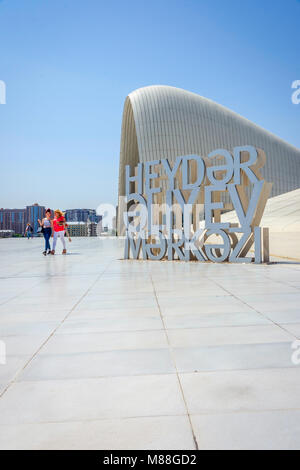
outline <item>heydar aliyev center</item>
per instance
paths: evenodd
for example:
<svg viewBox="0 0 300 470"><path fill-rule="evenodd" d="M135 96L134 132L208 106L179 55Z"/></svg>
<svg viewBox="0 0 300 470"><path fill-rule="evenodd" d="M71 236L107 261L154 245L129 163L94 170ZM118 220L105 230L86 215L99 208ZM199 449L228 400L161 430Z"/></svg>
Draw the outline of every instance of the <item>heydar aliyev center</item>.
<svg viewBox="0 0 300 470"><path fill-rule="evenodd" d="M178 156L197 154L206 155L215 149L220 148L232 149L237 146L249 144L264 150L267 155L267 163L263 171L263 175L266 180L273 182L272 197L299 188L300 184L300 150L253 123L230 110L210 100L193 93L180 89L168 86L150 86L136 90L129 94L125 101L123 115L121 141L119 179L119 196L125 195L125 166L130 164L133 168L140 162L165 158L172 162Z"/></svg>
<svg viewBox="0 0 300 470"><path fill-rule="evenodd" d="M261 173L265 180L273 183L271 197L281 197L280 195L300 189L300 150L234 112L208 99L191 92L169 86L158 85L141 88L134 91L127 96L124 106L121 137L119 176L119 197L125 195L125 166L130 165L132 169L140 162L144 163L150 160L159 160L165 158L174 163L177 156L193 155L206 156L215 149L222 148L231 151L234 147L248 145L264 150L267 156L267 162ZM298 207L297 217L299 217L300 212ZM299 194L296 200L300 201Z"/></svg>

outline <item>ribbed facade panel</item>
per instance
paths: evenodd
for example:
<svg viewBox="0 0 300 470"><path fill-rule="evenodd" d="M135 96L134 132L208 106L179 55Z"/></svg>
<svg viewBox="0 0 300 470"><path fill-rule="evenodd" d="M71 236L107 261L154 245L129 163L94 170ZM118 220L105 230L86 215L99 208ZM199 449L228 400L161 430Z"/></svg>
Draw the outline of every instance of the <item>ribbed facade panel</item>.
<svg viewBox="0 0 300 470"><path fill-rule="evenodd" d="M216 103L193 93L183 90L167 86L152 86L139 89L129 94L125 102L122 127L119 180L119 195L125 195L125 165L129 164L135 167L138 162L167 158L173 162L177 156L196 154L206 157L213 149L224 148L230 151L236 146L245 145L250 145L263 149L267 155L267 162L263 172L265 179L273 183L272 196L300 188L300 150L246 119Z"/></svg>

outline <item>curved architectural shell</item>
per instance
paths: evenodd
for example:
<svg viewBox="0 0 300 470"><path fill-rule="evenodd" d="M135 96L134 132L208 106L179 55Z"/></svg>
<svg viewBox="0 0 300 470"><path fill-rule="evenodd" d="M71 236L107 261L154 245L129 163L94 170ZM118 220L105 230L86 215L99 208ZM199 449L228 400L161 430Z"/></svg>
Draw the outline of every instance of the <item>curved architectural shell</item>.
<svg viewBox="0 0 300 470"><path fill-rule="evenodd" d="M123 196L125 192L125 165L136 166L138 162L167 158L171 162L178 156L197 154L201 156L207 156L213 149L224 148L232 151L235 146L251 145L264 150L267 156L267 163L262 172L266 181L273 182L272 196L278 195L299 188L300 176L300 150L246 119L226 108L210 100L193 93L180 89L168 86L150 86L131 92L126 99L123 115L120 158L119 181L119 196Z"/></svg>

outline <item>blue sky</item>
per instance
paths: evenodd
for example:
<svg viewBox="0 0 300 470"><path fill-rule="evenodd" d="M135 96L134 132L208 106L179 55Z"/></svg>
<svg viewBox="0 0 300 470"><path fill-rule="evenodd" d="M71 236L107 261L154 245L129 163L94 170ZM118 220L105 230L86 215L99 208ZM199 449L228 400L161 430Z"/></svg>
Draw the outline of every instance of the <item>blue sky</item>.
<svg viewBox="0 0 300 470"><path fill-rule="evenodd" d="M183 88L214 100L248 118L300 148L300 106L291 103L291 83L300 78L300 0L121 0L105 2L101 0L0 0L0 78L7 84L7 105L0 105L0 144L1 172L0 207L19 207L36 202L52 207L68 208L77 207L95 207L104 202L116 203L120 137L123 103L128 93L137 88L154 84L164 84Z"/></svg>

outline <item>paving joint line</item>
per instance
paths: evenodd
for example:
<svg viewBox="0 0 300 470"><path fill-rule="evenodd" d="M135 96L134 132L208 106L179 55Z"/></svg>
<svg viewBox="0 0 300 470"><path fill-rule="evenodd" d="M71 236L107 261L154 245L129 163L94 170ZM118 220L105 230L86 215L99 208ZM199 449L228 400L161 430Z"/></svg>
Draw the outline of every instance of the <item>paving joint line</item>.
<svg viewBox="0 0 300 470"><path fill-rule="evenodd" d="M7 391L16 381L18 377L26 368L38 354L41 350L48 342L57 331L67 319L75 309L86 296L94 286L101 278L104 274L108 268L111 262L111 260L102 272L98 275L96 279L92 284L80 298L71 309L54 329L51 333L46 339L39 347L22 368L17 372L13 378L5 388L0 394L0 400Z"/></svg>
<svg viewBox="0 0 300 470"><path fill-rule="evenodd" d="M153 290L157 305L163 326L167 341L170 353L174 366L176 373L176 375L179 386L185 407L190 426L195 447L196 450L199 450L199 446L197 440L194 430L191 418L186 400L183 389L179 374L177 367L176 361L173 353L173 349L170 342L163 316L161 310L157 295L152 276L151 272L149 272L149 274L152 286L153 286Z"/></svg>
<svg viewBox="0 0 300 470"><path fill-rule="evenodd" d="M45 281L43 280L45 279L39 279L39 281L32 286L23 290L16 295L1 303L0 302L0 307L1 307L6 304L16 299L22 295L29 290L33 289L39 284Z"/></svg>
<svg viewBox="0 0 300 470"><path fill-rule="evenodd" d="M229 293L232 297L238 300L251 309L260 315L264 318L268 320L274 325L278 327L296 339L300 339L300 337L297 336L292 333L281 325L282 324L277 323L265 314L260 311L254 307L253 307L236 295L232 293L216 281L210 278L218 287L222 288L225 292Z"/></svg>

